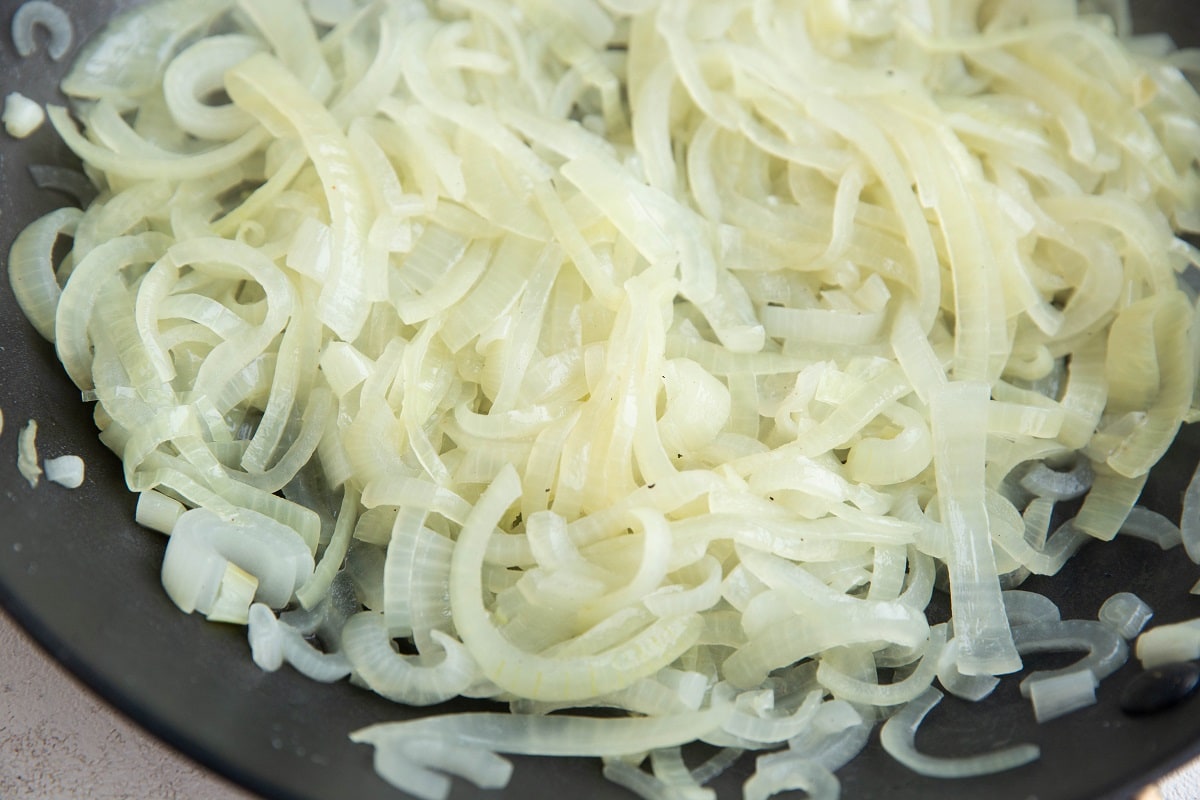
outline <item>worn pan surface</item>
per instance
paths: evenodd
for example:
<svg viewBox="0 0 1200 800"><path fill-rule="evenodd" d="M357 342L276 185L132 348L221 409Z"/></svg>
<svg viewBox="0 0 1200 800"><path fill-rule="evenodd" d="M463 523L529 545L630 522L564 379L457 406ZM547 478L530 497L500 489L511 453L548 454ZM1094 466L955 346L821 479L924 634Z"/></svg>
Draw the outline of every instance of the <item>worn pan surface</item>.
<svg viewBox="0 0 1200 800"><path fill-rule="evenodd" d="M370 748L349 743L346 732L374 722L428 713L401 708L348 685L317 686L288 669L269 675L251 664L243 630L184 616L166 599L157 577L165 540L133 524L134 499L125 491L117 459L97 442L88 407L60 370L50 345L39 338L17 310L5 274L0 284L0 406L6 423L0 438L0 603L58 660L130 717L191 757L269 798L391 800L400 796L372 773ZM840 773L844 798L927 798L1075 800L1128 797L1147 782L1200 753L1200 698L1151 718L1130 718L1118 711L1117 698L1138 667L1131 663L1100 686L1098 705L1038 727L1011 678L983 705L947 700L932 713L917 742L925 751L946 755L968 754L1023 740L1039 743L1044 756L1033 765L989 778L946 781L924 780L889 760L874 739L866 752ZM1200 598L1187 594L1200 572L1178 549L1166 555L1146 542L1121 538L1112 543L1088 545L1055 582L1032 580L1026 586L1057 599L1065 617L1094 618L1101 602L1114 591L1132 590L1151 603L1159 623L1200 616ZM29 221L70 199L35 187L26 169L29 163L70 164L72 159L48 127L21 143L0 134L0 263L5 260L14 235ZM518 758L513 782L495 797L629 797L601 778L598 764L592 760ZM43 52L19 60L7 32L19 2L0 0L0 95L17 89L40 101L61 100L55 88L67 61L53 63ZM76 452L87 461L87 482L73 492L48 483L31 490L15 469L17 431L29 418L38 420L43 457ZM1200 430L1185 430L1146 488L1145 502L1171 516L1178 516L1181 492L1200 454ZM1181 44L1200 44L1200 4L1192 0L1133 0L1140 30L1169 30ZM116 11L136 4L136 0L55 0L72 15L77 44ZM748 760L719 779L720 797L736 797L750 767ZM436 711L479 709L480 703L455 702ZM472 787L458 782L454 797L475 797ZM1044 667L1074 657L1047 657L1032 664Z"/></svg>

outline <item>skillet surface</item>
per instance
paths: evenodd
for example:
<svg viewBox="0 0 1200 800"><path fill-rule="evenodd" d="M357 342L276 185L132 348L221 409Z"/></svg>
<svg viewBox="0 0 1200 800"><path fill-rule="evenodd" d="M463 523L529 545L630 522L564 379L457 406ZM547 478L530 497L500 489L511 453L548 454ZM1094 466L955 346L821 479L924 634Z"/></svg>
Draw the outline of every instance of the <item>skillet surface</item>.
<svg viewBox="0 0 1200 800"><path fill-rule="evenodd" d="M164 594L157 576L165 539L133 524L134 497L125 491L118 460L98 443L88 408L57 364L52 348L21 317L6 280L0 281L0 406L6 423L0 438L0 602L49 653L131 718L193 758L269 798L386 800L401 797L371 771L371 748L350 743L345 734L363 725L427 712L398 707L344 683L332 686L315 685L287 668L269 675L252 664L242 630L181 615ZM978 706L946 698L917 737L920 749L943 755L968 754L1015 742L1036 742L1044 754L1037 763L991 778L933 782L910 773L883 754L875 735L864 754L839 773L845 798L939 798L1072 800L1130 797L1137 788L1200 753L1200 698L1154 717L1132 719L1117 710L1117 697L1138 668L1131 663L1101 685L1097 705L1039 727L1010 677L992 697ZM1060 604L1064 617L1094 618L1102 601L1115 591L1134 591L1156 609L1155 624L1200 616L1200 598L1187 594L1200 572L1178 549L1166 555L1147 542L1119 537L1114 543L1089 545L1054 581L1032 579L1023 587L1048 594ZM47 125L27 141L0 138L0 265L23 225L70 199L35 187L25 167L30 163L71 164L70 156ZM57 0L75 22L76 45L62 63L51 62L42 50L29 59L18 59L8 33L17 0L0 0L0 95L17 90L41 102L62 100L55 87L78 44L116 11L138 4L136 0ZM484 796L516 798L556 797L624 798L630 795L601 778L598 762L584 759L517 758L514 778L507 789ZM80 454L87 463L87 482L74 492L46 483L32 491L15 469L16 435L28 418L38 420L40 455ZM1143 498L1147 505L1177 518L1181 493L1200 454L1200 429L1187 429L1153 475ZM1191 0L1133 0L1139 30L1170 30L1180 44L1200 45L1200 5ZM752 764L746 759L716 782L720 797L737 797ZM435 711L481 710L485 704L459 701ZM1062 659L1050 656L1026 660L1031 668L1057 665ZM478 796L472 786L456 781L453 798Z"/></svg>

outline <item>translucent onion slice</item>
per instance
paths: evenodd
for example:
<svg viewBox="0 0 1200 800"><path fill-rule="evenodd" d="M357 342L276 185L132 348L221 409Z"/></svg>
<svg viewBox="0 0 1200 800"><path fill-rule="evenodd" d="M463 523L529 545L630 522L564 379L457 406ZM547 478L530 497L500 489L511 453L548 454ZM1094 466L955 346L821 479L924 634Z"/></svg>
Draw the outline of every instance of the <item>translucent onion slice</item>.
<svg viewBox="0 0 1200 800"><path fill-rule="evenodd" d="M783 742L796 736L810 725L822 700L822 692L816 691L809 693L797 709L791 714L772 714L770 708L764 708L755 714L743 700L759 693L745 693L737 699L735 710L722 726L721 731L739 741L756 745ZM713 742L714 738L710 736L705 740Z"/></svg>
<svg viewBox="0 0 1200 800"><path fill-rule="evenodd" d="M224 89L224 72L263 49L262 41L251 37L239 35L205 37L189 47L174 58L163 73L163 93L166 104L176 125L196 137L214 140L230 140L246 132L254 123L253 119L242 110L232 105L213 106L203 101L206 96Z"/></svg>
<svg viewBox="0 0 1200 800"><path fill-rule="evenodd" d="M965 675L958 670L958 638L952 638L947 643L939 655L937 670L938 681L947 692L963 699L974 702L981 700L991 694L999 684L999 679L989 675Z"/></svg>
<svg viewBox="0 0 1200 800"><path fill-rule="evenodd" d="M1192 619L1177 623L1157 626L1140 634L1137 639L1135 652L1144 670L1175 662L1192 660L1200 658L1200 619Z"/></svg>
<svg viewBox="0 0 1200 800"><path fill-rule="evenodd" d="M45 29L49 36L47 47L47 53L53 61L60 61L73 44L73 27L69 15L55 4L46 0L25 0L18 8L12 19L12 34L14 45L19 55L23 57L30 57L36 51L35 31L39 27Z"/></svg>
<svg viewBox="0 0 1200 800"><path fill-rule="evenodd" d="M1083 457L1077 457L1075 463L1069 471L1063 472L1052 468L1043 462L1038 462L1023 475L1020 481L1021 486L1038 497L1046 497L1059 501L1075 499L1085 494L1092 485L1093 473L1090 461Z"/></svg>
<svg viewBox="0 0 1200 800"><path fill-rule="evenodd" d="M265 134L260 130L253 130L225 144L194 154L153 153L137 159L130 159L111 149L94 143L82 134L66 108L50 104L45 111L57 133L78 157L107 173L142 180L202 178L232 167L260 148L264 142Z"/></svg>
<svg viewBox="0 0 1200 800"><path fill-rule="evenodd" d="M343 564L358 517L360 494L352 489L347 488L344 493L336 524L331 537L324 550L311 578L296 590L296 598L306 610L314 608L328 596L335 577Z"/></svg>
<svg viewBox="0 0 1200 800"><path fill-rule="evenodd" d="M138 524L166 534L170 533L181 515L186 511L186 507L176 499L154 490L139 492L135 513L135 519Z"/></svg>
<svg viewBox="0 0 1200 800"><path fill-rule="evenodd" d="M960 778L994 774L1022 766L1038 758L1041 750L1034 744L1018 744L980 755L961 757L939 757L918 752L914 745L916 730L926 716L941 700L943 695L935 689L930 688L886 721L880 731L881 744L892 757L913 771L926 776L944 778Z"/></svg>
<svg viewBox="0 0 1200 800"><path fill-rule="evenodd" d="M512 763L491 752L445 738L434 739L404 738L377 745L373 761L376 772L394 786L425 800L440 800L448 796L451 783L442 772L462 777L484 789L497 789L506 786L512 772Z"/></svg>
<svg viewBox="0 0 1200 800"><path fill-rule="evenodd" d="M1182 543L1182 532L1179 526L1163 515L1139 505L1131 510L1120 530L1120 534L1142 539L1155 543L1164 551L1174 548Z"/></svg>
<svg viewBox="0 0 1200 800"><path fill-rule="evenodd" d="M884 685L874 681L861 681L843 672L825 660L821 660L817 673L817 680L837 698L851 703L887 707L902 705L916 698L929 687L937 673L942 649L946 642L946 626L931 626L929 640L917 666L907 676Z"/></svg>
<svg viewBox="0 0 1200 800"><path fill-rule="evenodd" d="M328 653L319 651L304 639L302 632L277 618L268 606L260 603L251 604L247 617L247 634L255 663L265 670L274 671L285 662L310 679L318 682L329 683L340 680L351 673L351 664L343 653Z"/></svg>
<svg viewBox="0 0 1200 800"><path fill-rule="evenodd" d="M78 209L64 208L49 213L22 230L14 241L9 254L8 265L9 280L15 298L22 311L42 336L51 342L55 340L55 316L61 292L53 261L54 248L60 236L73 236L83 214Z"/></svg>
<svg viewBox="0 0 1200 800"><path fill-rule="evenodd" d="M710 789L705 790L696 780L691 771L684 762L681 747L655 749L650 754L651 767L654 775L667 791L678 793L684 797L694 800L715 800L715 792Z"/></svg>
<svg viewBox="0 0 1200 800"><path fill-rule="evenodd" d="M1008 590L1002 593L1005 609L1011 625L1015 626L1036 623L1057 621L1061 619L1061 614L1057 605L1047 597L1038 593L1020 590Z"/></svg>
<svg viewBox="0 0 1200 800"><path fill-rule="evenodd" d="M171 598L186 614L196 610L207 614L217 597L226 567L231 563L257 577L259 584L254 596L262 602L274 608L280 608L290 601L297 587L311 576L313 568L312 556L303 540L294 530L260 514L244 509L225 519L206 509L193 509L182 515L174 526L163 561L162 576L164 587ZM242 617L248 612L248 602Z"/></svg>
<svg viewBox="0 0 1200 800"><path fill-rule="evenodd" d="M393 701L418 706L440 703L461 694L480 678L478 668L462 644L447 634L436 630L431 633L433 645L428 653L412 657L399 655L393 648L382 616L373 612L363 612L349 619L341 633L343 651L357 674L372 690ZM433 650L440 650L443 654L439 659Z"/></svg>
<svg viewBox="0 0 1200 800"><path fill-rule="evenodd" d="M811 800L836 800L840 795L840 784L831 771L822 765L795 755L773 759L766 764L759 763L754 774L744 783L743 794L745 800L764 800L778 793L790 790L803 790Z"/></svg>
<svg viewBox="0 0 1200 800"><path fill-rule="evenodd" d="M602 773L606 779L628 790L644 800L669 800L674 797L683 800L715 800L715 793L711 790L697 786L670 784L656 774L648 774L629 762L614 758L605 760Z"/></svg>
<svg viewBox="0 0 1200 800"><path fill-rule="evenodd" d="M955 637L959 639L959 669L966 674L1002 674L1020 669L1020 662L1004 612L995 559L988 533L990 529L983 492L986 433L977 421L985 418L990 389L984 382L949 383L931 397L932 424L939 503L942 515L951 531L951 552L949 562L952 606L955 620Z"/></svg>
<svg viewBox="0 0 1200 800"><path fill-rule="evenodd" d="M422 738L454 740L494 752L534 755L618 756L680 745L697 739L720 726L732 711L732 704L720 704L700 711L656 718L615 718L607 719L566 715L530 716L489 713L448 714L403 722L382 723L359 729L350 735L353 741L386 747L389 742Z"/></svg>
<svg viewBox="0 0 1200 800"><path fill-rule="evenodd" d="M692 776L696 782L703 785L709 782L725 772L740 758L744 751L738 748L723 748L692 771Z"/></svg>
<svg viewBox="0 0 1200 800"><path fill-rule="evenodd" d="M101 35L90 40L77 57L62 84L63 91L70 96L92 98L119 96L139 96L153 87L178 43L186 39L232 5L232 0L169 0L146 8L127 11L114 17Z"/></svg>
<svg viewBox="0 0 1200 800"><path fill-rule="evenodd" d="M1122 666L1128 659L1129 649L1124 639L1111 628L1098 621L1074 619L1031 623L1014 628L1014 637L1018 650L1023 653L1069 651L1086 650L1086 655L1071 666L1055 670L1032 672L1022 680L1020 686L1022 695L1028 696L1031 682L1084 669L1090 671L1099 682Z"/></svg>
<svg viewBox="0 0 1200 800"><path fill-rule="evenodd" d="M370 299L382 299L387 293L379 275L364 275L358 264L372 262L367 242L369 193L350 155L346 137L327 109L309 95L296 77L271 56L259 53L238 64L226 77L227 90L239 106L253 114L275 132L295 131L305 146L323 183L330 209L333 235L332 261L318 301L318 317L346 341L353 341L365 323Z"/></svg>
<svg viewBox="0 0 1200 800"><path fill-rule="evenodd" d="M423 649L430 645L429 632L437 628L449 629L451 612L448 595L453 548L451 540L426 528L426 515L418 509L402 508L397 515L391 533L384 573L385 613L389 629L395 635L412 636L419 649Z"/></svg>
<svg viewBox="0 0 1200 800"><path fill-rule="evenodd" d="M1198 464L1184 493L1183 500L1183 507L1180 519L1180 526L1182 541L1189 558L1195 563L1200 564L1200 464Z"/></svg>
<svg viewBox="0 0 1200 800"><path fill-rule="evenodd" d="M555 659L522 652L511 644L493 625L482 602L481 573L488 539L505 510L520 496L520 481L509 466L490 485L470 512L455 548L451 565L450 597L455 627L489 680L514 693L539 699L579 699L619 690L671 663L697 640L704 622L696 615L659 620L621 645L592 657Z"/></svg>
<svg viewBox="0 0 1200 800"><path fill-rule="evenodd" d="M1098 619L1111 627L1125 640L1135 639L1153 615L1151 607L1135 594L1126 591L1114 594L1105 600L1098 611Z"/></svg>
<svg viewBox="0 0 1200 800"><path fill-rule="evenodd" d="M798 755L821 765L831 771L837 771L854 759L867 744L873 726L866 721L850 706L835 700L826 703L820 711L836 709L836 714L818 713L812 731L789 742L789 749ZM835 716L841 718L831 724L826 718Z"/></svg>
<svg viewBox="0 0 1200 800"><path fill-rule="evenodd" d="M1096 703L1096 676L1088 669L1082 669L1031 681L1029 688L1029 697L1032 703L1036 719L1040 724Z"/></svg>

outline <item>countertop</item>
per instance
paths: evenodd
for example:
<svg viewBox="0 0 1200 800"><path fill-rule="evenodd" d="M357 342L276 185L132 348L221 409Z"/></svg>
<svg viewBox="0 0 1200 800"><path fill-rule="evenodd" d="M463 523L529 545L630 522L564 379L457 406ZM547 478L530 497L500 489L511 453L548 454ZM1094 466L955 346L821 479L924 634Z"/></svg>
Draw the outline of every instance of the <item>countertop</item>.
<svg viewBox="0 0 1200 800"><path fill-rule="evenodd" d="M14 622L0 611L0 797L4 800L64 800L72 797L93 800L255 800L253 796L164 745L111 708L39 649ZM1200 797L1200 760L1167 777L1136 800L1193 800Z"/></svg>
<svg viewBox="0 0 1200 800"><path fill-rule="evenodd" d="M253 800L254 796L238 788L160 742L106 704L50 658L7 616L0 612L0 797L4 800L64 800L76 798L94 800Z"/></svg>

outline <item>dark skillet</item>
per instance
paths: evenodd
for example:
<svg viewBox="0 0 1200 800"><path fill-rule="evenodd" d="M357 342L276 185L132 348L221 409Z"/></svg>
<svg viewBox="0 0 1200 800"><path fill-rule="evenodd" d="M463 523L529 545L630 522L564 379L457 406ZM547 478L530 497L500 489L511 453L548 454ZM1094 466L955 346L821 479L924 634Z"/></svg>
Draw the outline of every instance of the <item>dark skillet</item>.
<svg viewBox="0 0 1200 800"><path fill-rule="evenodd" d="M97 442L88 408L57 365L52 349L21 317L5 279L0 282L0 406L6 422L0 441L0 603L49 653L130 717L189 756L270 798L382 800L401 796L373 775L370 748L351 744L345 734L366 724L425 713L396 706L346 684L320 687L288 669L267 675L252 664L242 630L181 615L162 592L157 574L165 541L132 523L134 500L124 489L118 460ZM1097 705L1039 727L1011 678L982 705L947 700L933 712L917 743L929 753L961 755L1020 741L1037 742L1044 755L1033 765L989 778L938 782L918 777L885 756L874 737L866 752L840 773L844 798L938 798L1073 800L1130 797L1141 787L1200 753L1200 699L1194 697L1171 710L1147 717L1129 718L1117 708L1122 689L1139 671L1133 662L1102 684ZM1113 543L1089 545L1055 581L1029 580L1024 588L1048 593L1069 617L1094 618L1101 602L1114 591L1134 591L1151 604L1159 623L1200 616L1200 598L1187 594L1200 572L1178 549L1166 555L1147 542L1121 537ZM47 126L23 143L0 137L0 261L5 260L13 237L29 220L70 200L56 192L36 189L26 169L29 163L70 164L70 157ZM603 780L593 760L516 758L516 773L508 789L485 796L622 798L630 795ZM0 0L0 93L18 90L40 101L61 100L54 88L73 52L56 65L41 51L25 61L16 57L8 32L18 1ZM15 469L17 430L30 418L38 419L42 456L78 453L87 461L87 482L74 492L47 483L32 491ZM1177 518L1181 493L1200 453L1200 429L1187 430L1153 475L1143 498L1148 505ZM1200 45L1200 4L1192 0L1133 0L1139 30L1169 30L1181 44ZM56 0L72 14L78 44L116 10L135 5L136 0ZM752 764L745 760L716 783L721 797L737 797ZM1045 656L1029 664L1046 667L1074 657ZM457 781L454 798L477 796L472 787ZM455 702L438 711L481 708L479 703Z"/></svg>

